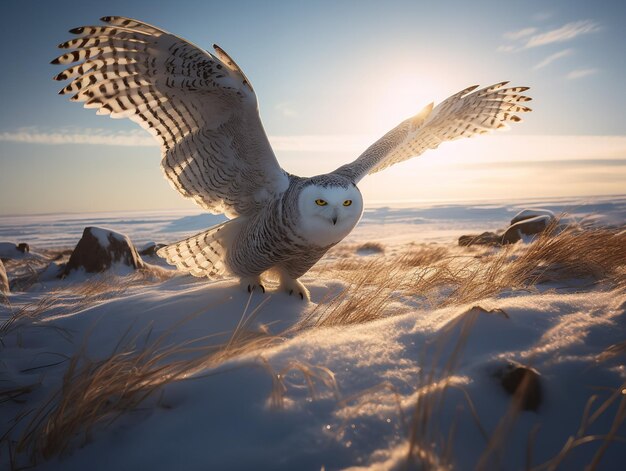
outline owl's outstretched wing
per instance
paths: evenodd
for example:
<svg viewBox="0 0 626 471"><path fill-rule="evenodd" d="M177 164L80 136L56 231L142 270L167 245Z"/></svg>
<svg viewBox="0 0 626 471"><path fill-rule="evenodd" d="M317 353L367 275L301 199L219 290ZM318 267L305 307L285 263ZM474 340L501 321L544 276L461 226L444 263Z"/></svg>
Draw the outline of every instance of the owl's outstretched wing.
<svg viewBox="0 0 626 471"><path fill-rule="evenodd" d="M343 175L356 183L368 174L377 172L397 163L419 155L427 150L437 148L442 142L487 133L494 129L506 128L506 121L522 121L515 113L532 111L527 107L519 103L532 100L522 94L528 87L505 88L508 82L503 82L475 91L478 86L472 86L451 96L435 107L431 104L427 106L417 115L402 122L372 145L356 160L337 169L333 173Z"/></svg>
<svg viewBox="0 0 626 471"><path fill-rule="evenodd" d="M284 191L288 185L288 176L279 166L259 118L256 95L246 77L234 61L218 45L212 54L182 39L148 24L122 17L109 16L101 19L108 25L79 27L69 31L79 37L61 44L59 48L74 49L53 60L53 64L75 64L56 76L56 80L74 79L59 94L75 93L70 100L84 102L85 108L98 108L98 114L108 114L115 118L128 117L153 134L161 144L163 172L174 188L187 198L213 213L225 213L230 217L254 213L258 208Z"/></svg>

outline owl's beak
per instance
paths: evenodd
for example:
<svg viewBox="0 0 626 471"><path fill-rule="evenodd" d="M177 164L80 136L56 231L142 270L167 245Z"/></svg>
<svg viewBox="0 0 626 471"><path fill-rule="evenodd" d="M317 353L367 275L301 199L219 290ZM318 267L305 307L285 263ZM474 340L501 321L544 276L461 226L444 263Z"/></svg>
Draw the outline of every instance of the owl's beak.
<svg viewBox="0 0 626 471"><path fill-rule="evenodd" d="M333 213L333 215L331 219L333 224L333 225L337 225L336 224L338 217L336 209Z"/></svg>

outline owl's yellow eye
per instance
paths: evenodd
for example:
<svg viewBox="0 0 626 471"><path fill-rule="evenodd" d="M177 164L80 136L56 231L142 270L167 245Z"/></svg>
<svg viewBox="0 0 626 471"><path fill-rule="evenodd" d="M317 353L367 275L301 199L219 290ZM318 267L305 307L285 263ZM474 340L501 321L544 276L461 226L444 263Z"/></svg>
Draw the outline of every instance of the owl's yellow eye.
<svg viewBox="0 0 626 471"><path fill-rule="evenodd" d="M350 206L352 204L352 200L346 200L343 202L343 206Z"/></svg>
<svg viewBox="0 0 626 471"><path fill-rule="evenodd" d="M328 204L325 200L321 199L316 199L315 202L318 206L326 206Z"/></svg>

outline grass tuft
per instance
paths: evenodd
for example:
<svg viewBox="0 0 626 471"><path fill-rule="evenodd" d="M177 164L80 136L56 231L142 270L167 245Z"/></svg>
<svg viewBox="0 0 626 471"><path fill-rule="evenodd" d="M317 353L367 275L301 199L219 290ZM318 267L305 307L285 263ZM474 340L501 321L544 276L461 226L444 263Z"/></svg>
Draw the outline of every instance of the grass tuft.
<svg viewBox="0 0 626 471"><path fill-rule="evenodd" d="M133 410L166 385L179 380L192 378L233 358L262 350L278 339L262 332L248 330L263 303L249 314L245 310L239 324L227 340L216 344L214 339L224 334L217 334L171 345L167 343L171 334L184 323L200 314L196 313L182 320L154 340L150 340L151 329L146 329L131 338L127 333L123 336L115 350L110 356L98 361L91 361L82 349L70 359L60 389L32 414L32 418L17 441L15 452L29 455L32 463L36 463L39 458L47 459L69 451L77 436L82 434L87 441L96 424L111 423L124 413Z"/></svg>
<svg viewBox="0 0 626 471"><path fill-rule="evenodd" d="M428 308L467 305L513 290L537 290L541 285L581 280L626 290L626 232L615 229L559 229L555 224L533 242L495 249L459 248L452 249L430 245L413 245L407 250L370 258L340 257L313 269L327 278L344 280L347 287L327 302L321 303L293 328L284 333L287 337L302 329L354 325L385 318L406 309L407 301ZM223 334L170 344L170 334L193 314L154 340L149 328L133 336L125 334L113 353L106 358L95 361L88 358L83 348L70 359L60 389L39 408L28 412L29 420L16 444L7 441L13 461L14 453L30 455L32 463L69 451L81 435L86 440L98 425L110 423L126 412L133 410L173 382L209 373L230 360L252 355L262 359L262 352L281 341L281 337L252 329L252 324L263 303L249 313L249 302L236 328L228 338ZM487 311L476 304L440 335L439 341L429 347L435 349L435 361L440 363L443 346L454 337L456 342L440 368L434 363L421 371L411 418L400 416L408 434L407 460L426 469L449 469L453 463L454 426L444 432L438 429L435 418L441 410L447 392L452 388L461 392L486 445L484 457L477 465L486 469L496 458L519 410L513 406L491 437L483 427L469 395L453 372L461 357L464 344L477 316L486 314L507 315L499 309ZM170 275L139 271L129 277L114 280L103 277L56 292L16 312L0 326L0 339L21 325L38 322L52 310L63 310L62 314L122 293L130 287L161 281ZM616 391L594 411L591 400L583 415L581 429L567 440L559 454L534 469L556 469L575 447L594 441L602 441L588 469L596 469L609 442L622 440L616 433L626 418L626 399ZM313 398L320 397L322 389L339 400L339 390L333 372L327 368L293 360L276 372L265 362L272 375L273 383L270 405L277 408L285 405L288 378L301 374ZM611 429L601 437L587 433L589 425L617 403L617 411ZM343 400L354 401L357 409L376 396L377 392L393 385L385 384ZM606 361L624 353L626 346L620 342L597 355L597 361ZM0 399L20 400L31 392L30 385L19 389L0 392ZM532 462L532 443L530 439L528 451L528 468ZM403 310L394 309L402 301ZM453 336L456 326L461 334Z"/></svg>
<svg viewBox="0 0 626 471"><path fill-rule="evenodd" d="M325 327L357 324L377 320L393 314L394 301L409 298L430 308L465 305L512 290L535 290L538 286L553 283L579 282L585 280L591 284L604 282L613 287L626 288L626 231L606 228L584 230L573 228L562 230L556 222L530 244L521 244L479 252L471 248L455 253L441 247L419 246L393 256L374 258L365 262L354 258L338 260L319 269L327 276L341 279L348 283L348 287L327 303L322 303L303 321L302 326Z"/></svg>

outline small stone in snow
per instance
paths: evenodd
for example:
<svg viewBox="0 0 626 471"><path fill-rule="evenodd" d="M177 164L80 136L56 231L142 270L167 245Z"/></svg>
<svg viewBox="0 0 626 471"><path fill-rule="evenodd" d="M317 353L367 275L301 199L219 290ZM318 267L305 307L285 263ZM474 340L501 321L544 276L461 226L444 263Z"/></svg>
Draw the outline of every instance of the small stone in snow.
<svg viewBox="0 0 626 471"><path fill-rule="evenodd" d="M502 386L509 395L514 395L519 401L520 409L527 410L537 411L542 402L542 390L540 376L539 372L533 368L512 362L510 362L498 370L495 375L499 379Z"/></svg>

